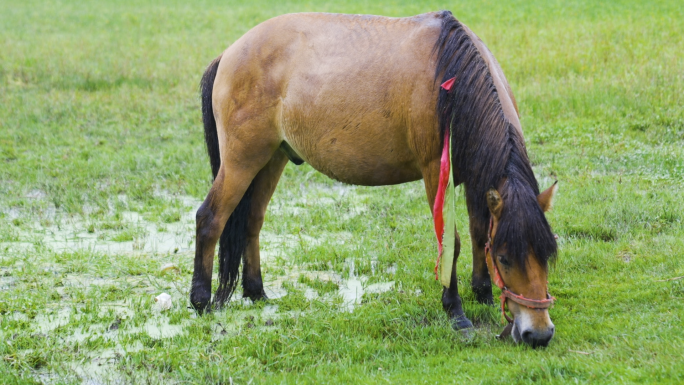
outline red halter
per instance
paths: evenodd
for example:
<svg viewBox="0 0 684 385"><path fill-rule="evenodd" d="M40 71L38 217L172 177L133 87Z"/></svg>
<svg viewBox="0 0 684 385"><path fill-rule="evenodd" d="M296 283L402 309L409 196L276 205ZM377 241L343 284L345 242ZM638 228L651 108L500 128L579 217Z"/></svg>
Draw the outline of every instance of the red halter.
<svg viewBox="0 0 684 385"><path fill-rule="evenodd" d="M493 228L493 219L491 216L490 219L488 233L488 240L485 246L486 262L491 273L493 272L492 278L494 282L502 291L500 298L502 315L510 324L514 321L507 314L505 310L505 306L507 298L523 306L534 309L549 309L553 304L556 299L547 293L547 298L542 300L536 300L527 298L522 295L518 295L510 291L505 285L496 264L493 260L490 252L492 240L491 235Z"/></svg>

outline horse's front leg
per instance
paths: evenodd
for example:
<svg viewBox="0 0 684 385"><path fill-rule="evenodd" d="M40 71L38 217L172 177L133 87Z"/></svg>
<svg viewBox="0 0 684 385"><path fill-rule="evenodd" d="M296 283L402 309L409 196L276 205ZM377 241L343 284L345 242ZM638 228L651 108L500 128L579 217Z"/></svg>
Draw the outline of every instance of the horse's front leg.
<svg viewBox="0 0 684 385"><path fill-rule="evenodd" d="M471 322L465 315L462 306L462 301L458 291L457 266L457 262L460 251L460 238L456 229L454 227L455 237L455 248L453 258L453 265L451 273L450 288L443 287L442 302L443 307L450 318L453 328L457 330L469 328L473 326ZM438 186L440 161L438 159L430 163L429 167L424 167L422 171L427 195L428 203L434 216L434 204Z"/></svg>
<svg viewBox="0 0 684 385"><path fill-rule="evenodd" d="M473 266L471 286L477 301L483 304L494 305L491 280L486 263L485 244L487 241L487 229L485 225L474 220L471 215L470 225L470 229L472 244Z"/></svg>
<svg viewBox="0 0 684 385"><path fill-rule="evenodd" d="M458 292L457 263L458 257L460 253L460 239L457 231L454 228L455 236L455 250L453 258L453 265L451 273L450 286L449 288L443 287L442 301L443 307L449 316L451 320L453 328L457 330L474 327L472 323L465 315L462 306L461 298Z"/></svg>

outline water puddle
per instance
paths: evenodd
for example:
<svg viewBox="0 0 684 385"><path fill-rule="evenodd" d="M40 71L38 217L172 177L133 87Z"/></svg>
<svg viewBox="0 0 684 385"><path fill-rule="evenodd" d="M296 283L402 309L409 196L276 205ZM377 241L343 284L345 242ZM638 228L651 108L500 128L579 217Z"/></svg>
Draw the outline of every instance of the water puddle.
<svg viewBox="0 0 684 385"><path fill-rule="evenodd" d="M15 284L16 280L16 278L11 276L0 276L0 291L7 290L9 290Z"/></svg>
<svg viewBox="0 0 684 385"><path fill-rule="evenodd" d="M135 316L135 313L130 304L124 301L118 301L100 305L98 315L100 317L109 316L113 315L115 317L119 319L129 319Z"/></svg>
<svg viewBox="0 0 684 385"><path fill-rule="evenodd" d="M179 222L167 224L161 226L147 221L138 213L132 212L123 212L121 216L125 230L119 233L107 234L110 232L90 231L84 223L74 222L64 222L44 228L40 223L35 223L32 230L32 236L42 236L39 243L56 252L71 251L82 249L108 254L138 253L140 254L157 253L185 252L193 250L194 236L194 216L186 215ZM107 239L109 237L115 240Z"/></svg>
<svg viewBox="0 0 684 385"><path fill-rule="evenodd" d="M45 215L49 220L35 221L29 230L20 236L20 241L2 243L16 247L43 246L57 252L84 249L108 254L134 253L139 254L172 253L183 252L192 253L194 240L194 215L202 201L188 196L171 196L157 191L156 195L176 200L189 210L180 215L180 221L160 225L146 220L140 213L125 211L120 214L121 227L134 229L136 233L131 240L110 240L99 230L89 229L87 224L72 217L60 218L57 210L49 209ZM311 271L305 266L296 266L290 262L288 256L300 250L323 244L346 246L354 237L348 232L322 233L314 237L306 234L277 234L262 230L260 237L262 263L268 267L276 267L284 272L277 275L265 275L265 290L269 298L278 299L288 294L285 284L299 286L307 299L312 300L336 294L342 298L346 311L353 311L354 307L360 304L364 293L377 293L391 290L394 282L367 284L368 277L356 275L353 260L348 260L345 269L349 274L347 278L334 271ZM269 212L274 215L320 206L327 207L345 203L344 215L351 217L366 212L365 197L356 192L356 187L338 183L327 185L311 183L300 188L301 195L292 199L275 199L269 207ZM125 284L136 288L136 292L152 294L157 290L150 283L143 285L139 277L127 277L125 282L104 278L86 276L82 274L67 274L61 279L64 288L88 288ZM298 283L301 275L312 281L331 282L338 286L336 291L323 295L313 288ZM65 309L49 320L40 318L41 330L49 331L68 321L69 310ZM126 318L133 315L128 304L121 303L101 306L100 313L110 311L120 317ZM15 284L16 278L0 276L0 290L6 290ZM161 336L177 333L176 329L168 332L158 328L150 327L151 334ZM32 190L30 197L34 199L43 199L45 195ZM372 276L377 273L377 261L371 261ZM393 275L397 267L392 266L385 272ZM116 198L121 202L127 202L127 197L123 195ZM176 299L182 302L186 293L176 290L182 299ZM64 289L59 287L57 291L63 294ZM55 271L59 271L60 266L54 266ZM33 242L25 242L28 238Z"/></svg>
<svg viewBox="0 0 684 385"><path fill-rule="evenodd" d="M178 202L189 210L182 212L176 222L160 224L147 221L139 212L125 211L119 213L115 225L104 223L89 223L89 219L82 219L61 215L52 205L41 214L41 218L30 223L25 227L15 229L18 234L15 242L0 242L0 250L23 250L44 247L56 252L84 250L113 255L131 253L141 254L188 253L194 252L195 214L202 201L193 197L156 192L155 196ZM341 212L342 219L350 219L367 211L364 195L356 193L356 187L335 182L332 186L313 184L301 188L301 194L297 197L272 201L269 206L269 215L275 216L287 213L298 215L302 210L309 210L314 207L320 206ZM304 234L279 235L261 232L261 243L274 249L284 246L292 248L307 245L313 246L332 241L336 244L343 244L352 238L352 234L343 232L315 238ZM9 220L25 217L18 209L7 210ZM44 195L32 190L30 197L36 199L44 199ZM120 202L128 202L125 194L115 198ZM344 202L344 207L329 207L339 205ZM94 211L84 207L84 212ZM108 229L108 227L118 227L118 229Z"/></svg>
<svg viewBox="0 0 684 385"><path fill-rule="evenodd" d="M69 366L73 373L80 377L82 384L92 385L108 383L125 383L123 376L116 370L120 361L127 355L143 349L143 345L138 341L130 345L124 346L119 344L114 348L101 350L90 353L86 358L78 361L71 362Z"/></svg>
<svg viewBox="0 0 684 385"><path fill-rule="evenodd" d="M287 266L284 273L276 276L266 274L264 278L264 289L269 299L276 299L284 297L288 292L284 285L290 285L304 291L304 297L309 300L320 299L329 299L334 295L339 295L343 301L343 310L352 312L356 306L361 305L364 293L382 293L392 290L394 286L394 281L367 284L369 276L357 275L355 271L355 263L353 259L348 259L346 263L349 274L348 278L344 278L342 274L332 271L312 271L300 266ZM337 288L329 293L322 295L316 290L305 283L301 283L303 277L305 282L333 283ZM237 297L233 300L242 300Z"/></svg>
<svg viewBox="0 0 684 385"><path fill-rule="evenodd" d="M168 317L157 317L147 321L142 328L133 328L125 330L128 333L134 333L143 331L152 338L156 339L171 338L184 332L185 327L189 325L188 321L182 324L170 324Z"/></svg>
<svg viewBox="0 0 684 385"><path fill-rule="evenodd" d="M68 307L57 310L57 312L50 314L39 314L35 317L34 322L36 332L44 334L47 334L61 326L65 326L69 323L70 319L73 309Z"/></svg>
<svg viewBox="0 0 684 385"><path fill-rule="evenodd" d="M131 211L124 211L117 214L114 220L91 221L88 213L93 210L84 206L85 218L63 215L51 205L40 216L40 220L33 221L20 228L13 229L17 234L15 242L0 242L0 251L34 250L40 246L56 252L72 252L76 250L86 250L113 255L120 254L156 254L190 252L194 251L195 213L202 201L188 196L174 196L158 192L157 196L177 202L188 210L181 213L169 223L157 223L148 221L139 213ZM9 220L26 217L18 209L10 209L6 214ZM42 195L32 192L31 197L42 199ZM118 201L127 202L126 196L118 196Z"/></svg>
<svg viewBox="0 0 684 385"><path fill-rule="evenodd" d="M311 208L317 206L329 207L334 206L336 211L341 212L340 219L348 220L368 211L365 202L367 196L357 193L357 186L349 185L334 181L332 185L320 184L316 183L302 184L297 195L291 195L282 200L274 199L269 205L268 211L275 215L298 215Z"/></svg>
<svg viewBox="0 0 684 385"><path fill-rule="evenodd" d="M130 299L118 301L96 301L93 316L97 321L84 326L81 304L74 302L50 304L49 310L30 320L25 314L17 312L6 315L10 320L30 323L32 332L48 335L67 327L69 336L59 340L63 343L82 344L92 339L102 338L115 348L84 352L80 361L68 363L71 369L84 384L116 383L125 381L115 370L127 354L143 349L139 341L126 347L120 344L132 335L143 334L155 339L167 339L182 335L196 322L186 316L179 322L170 323L169 312L182 311L188 304L188 292L191 276L182 272L184 261L191 261L194 250L195 213L202 201L191 197L173 196L185 208L175 222L162 224L149 221L142 214L124 210L117 215L117 228L105 229L88 223L88 213L95 210L84 208L85 219L63 216L55 209L48 210L47 217L15 229L18 234L14 242L0 242L0 254L10 255L11 251L25 249L67 252L86 250L108 255L131 254L145 258L161 254L182 253L180 257L172 261L155 259L161 266L156 274L127 275L110 278L75 272L63 273L66 267L52 261L37 264L42 269L59 275L61 284L54 289L63 297L69 297L71 291L93 296L92 290L106 292L110 286L135 293ZM296 263L292 256L320 245L330 245L337 249L355 246L354 234L347 232L319 232L314 236L307 234L279 234L266 230L260 234L261 259L264 270L264 289L269 299L276 300L287 296L290 290L297 290L308 300L340 304L339 311L353 312L361 304L365 294L373 294L396 290L394 281L377 281L396 274L396 265L381 268L377 260L370 260L370 275L359 274L354 258L346 259L343 267L336 272L330 263L325 271L307 262ZM344 221L367 212L366 198L356 192L356 187L335 183L331 186L314 184L302 185L300 196L275 199L269 207L269 216L295 215L317 207L338 212ZM280 311L278 304L270 303L259 309L237 293L231 301L242 301L244 307L230 315L231 322L217 323L211 327L212 341L229 334L238 333L244 327L278 327L277 321L282 317L300 316L301 311ZM24 262L17 259L11 267L0 270L0 293L22 283L10 274ZM170 294L173 302L172 310L161 311L155 307L153 298L163 292ZM140 311L149 312L141 323L131 324ZM30 199L45 199L44 194L32 190ZM47 382L51 382L51 372L36 375ZM125 195L113 198L125 203Z"/></svg>

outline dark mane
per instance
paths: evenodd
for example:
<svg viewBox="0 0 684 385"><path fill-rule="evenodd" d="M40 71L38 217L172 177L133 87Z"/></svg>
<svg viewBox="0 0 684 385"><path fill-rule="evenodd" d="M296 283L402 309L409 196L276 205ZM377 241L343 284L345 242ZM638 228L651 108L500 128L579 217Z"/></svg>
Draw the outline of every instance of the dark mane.
<svg viewBox="0 0 684 385"><path fill-rule="evenodd" d="M489 221L490 214L486 201L486 192L491 188L500 188L504 208L492 249L506 244L509 258L522 267L525 263L529 246L531 246L538 261L545 267L548 260L556 255L557 245L550 227L536 199L539 188L527 155L523 137L505 116L488 66L462 24L456 20L449 11L442 11L440 15L442 19L441 31L433 50L437 56L435 81L441 80L438 84L454 77L455 82L450 92L440 89L437 105L441 138L451 126L452 161L456 183L464 183L469 212L479 235L473 242L483 246L486 241L486 227Z"/></svg>

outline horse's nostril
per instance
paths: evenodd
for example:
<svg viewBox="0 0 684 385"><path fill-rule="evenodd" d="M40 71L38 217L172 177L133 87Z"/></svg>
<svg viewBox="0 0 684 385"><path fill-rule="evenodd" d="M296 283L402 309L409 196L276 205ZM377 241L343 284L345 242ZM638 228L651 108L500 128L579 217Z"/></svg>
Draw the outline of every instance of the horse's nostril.
<svg viewBox="0 0 684 385"><path fill-rule="evenodd" d="M529 343L531 338L532 332L531 330L527 330L523 332L522 331L521 336L524 342Z"/></svg>
<svg viewBox="0 0 684 385"><path fill-rule="evenodd" d="M541 336L540 337L536 342L536 346L534 347L547 347L550 341L553 336L553 333L548 333L547 335Z"/></svg>
<svg viewBox="0 0 684 385"><path fill-rule="evenodd" d="M551 326L550 328L542 332L531 329L526 330L521 333L521 337L524 342L534 348L547 346L554 334L555 328Z"/></svg>

